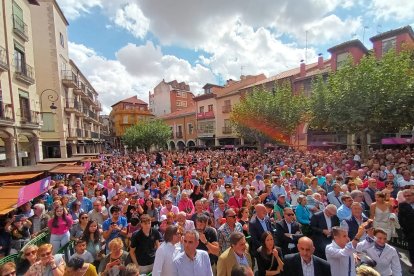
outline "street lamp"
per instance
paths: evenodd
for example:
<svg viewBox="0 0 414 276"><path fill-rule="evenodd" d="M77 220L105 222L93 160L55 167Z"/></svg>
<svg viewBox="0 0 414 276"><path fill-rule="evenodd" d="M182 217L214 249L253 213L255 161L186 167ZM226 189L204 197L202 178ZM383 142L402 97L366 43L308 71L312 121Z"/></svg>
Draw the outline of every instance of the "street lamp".
<svg viewBox="0 0 414 276"><path fill-rule="evenodd" d="M55 104L59 97L58 93L54 90L52 89L46 89L42 91L40 95L40 111L43 115L43 107L42 109L43 103L42 98L44 93L46 92L50 93L47 97L51 104L49 107L51 110L53 114L55 114L58 107Z"/></svg>

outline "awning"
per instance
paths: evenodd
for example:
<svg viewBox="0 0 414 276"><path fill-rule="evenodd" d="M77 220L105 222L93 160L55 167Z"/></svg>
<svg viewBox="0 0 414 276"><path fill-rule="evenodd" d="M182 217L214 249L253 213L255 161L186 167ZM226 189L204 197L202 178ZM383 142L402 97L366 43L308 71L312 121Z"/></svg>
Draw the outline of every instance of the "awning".
<svg viewBox="0 0 414 276"><path fill-rule="evenodd" d="M17 207L17 203L20 189L24 186L13 186L9 185L11 186L4 186L0 188L0 214L6 214Z"/></svg>
<svg viewBox="0 0 414 276"><path fill-rule="evenodd" d="M85 162L98 163L102 162L102 160L98 158L88 158L81 161Z"/></svg>
<svg viewBox="0 0 414 276"><path fill-rule="evenodd" d="M0 175L0 182L6 182L19 181L23 181L25 180L34 178L44 173L22 173L24 174L6 175Z"/></svg>
<svg viewBox="0 0 414 276"><path fill-rule="evenodd" d="M82 166L63 166L54 169L50 171L50 173L59 174L84 174L85 170L86 169Z"/></svg>
<svg viewBox="0 0 414 276"><path fill-rule="evenodd" d="M412 138L404 138L392 137L390 138L383 138L381 141L382 144L387 145L397 145L412 144L414 143L414 139Z"/></svg>

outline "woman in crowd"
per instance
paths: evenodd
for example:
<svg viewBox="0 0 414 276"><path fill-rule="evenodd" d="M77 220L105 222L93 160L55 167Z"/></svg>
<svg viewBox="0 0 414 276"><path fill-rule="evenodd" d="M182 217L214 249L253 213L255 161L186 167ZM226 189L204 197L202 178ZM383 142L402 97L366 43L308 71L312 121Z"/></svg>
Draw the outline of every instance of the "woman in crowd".
<svg viewBox="0 0 414 276"><path fill-rule="evenodd" d="M382 228L387 234L388 241L392 238L393 227L392 222L396 219L395 215L391 216L392 210L393 212L392 206L390 202L386 202L386 198L384 192L378 191L380 192L376 192L375 197L376 201L371 204L370 209L370 218L373 219L373 223L374 228Z"/></svg>
<svg viewBox="0 0 414 276"><path fill-rule="evenodd" d="M267 231L262 234L261 239L261 245L258 249L257 259L258 267L258 271L257 275L262 276L279 275L283 270L283 266L284 264L281 258L282 254L281 249L276 247L272 233Z"/></svg>
<svg viewBox="0 0 414 276"><path fill-rule="evenodd" d="M298 199L298 204L299 204L296 209L296 215L297 221L301 224L302 228L302 233L305 235L310 235L311 227L310 229L310 224L311 212L308 208L307 205L307 201L306 197L302 195Z"/></svg>
<svg viewBox="0 0 414 276"><path fill-rule="evenodd" d="M101 199L103 203L104 202L106 201L106 198L101 187L97 187L94 191L94 195L91 199L92 203L98 199Z"/></svg>
<svg viewBox="0 0 414 276"><path fill-rule="evenodd" d="M152 224L154 224L158 219L159 215L158 211L154 206L153 199L151 198L145 200L143 211L144 211L143 214L146 214L150 216Z"/></svg>
<svg viewBox="0 0 414 276"><path fill-rule="evenodd" d="M94 258L94 263L95 267L99 263L103 256L102 246L103 242L103 240L101 232L99 228L98 222L95 220L89 220L86 227L85 226L85 230L83 233L82 240L85 240L87 245L86 246L87 251L91 253L93 258Z"/></svg>
<svg viewBox="0 0 414 276"><path fill-rule="evenodd" d="M289 203L286 200L286 196L284 195L279 195L278 199L275 205L274 206L274 219L277 221L279 221L283 219L283 210L287 207L291 207Z"/></svg>
<svg viewBox="0 0 414 276"><path fill-rule="evenodd" d="M192 199L192 201L194 205L196 201L204 197L204 195L201 190L201 185L197 185L196 187L195 185L193 192L190 196L191 201Z"/></svg>
<svg viewBox="0 0 414 276"><path fill-rule="evenodd" d="M23 247L30 239L30 228L32 225L31 221L25 217L21 215L14 215L10 220L5 227L5 231L9 233L11 238L10 245L10 254L18 253Z"/></svg>
<svg viewBox="0 0 414 276"><path fill-rule="evenodd" d="M78 223L73 224L70 230L70 234L71 240L76 240L80 239L87 226L88 222L88 214L85 212L83 212L79 214L79 219Z"/></svg>
<svg viewBox="0 0 414 276"><path fill-rule="evenodd" d="M81 209L81 202L77 200L73 202L70 205L69 213L74 223L77 223L79 221L79 217L82 212L84 212L85 211Z"/></svg>
<svg viewBox="0 0 414 276"><path fill-rule="evenodd" d="M66 265L62 254L54 254L53 252L55 251L52 244L42 244L38 249L38 255L39 261L35 262L29 269L25 276L63 276L65 269Z"/></svg>
<svg viewBox="0 0 414 276"><path fill-rule="evenodd" d="M34 265L38 258L37 254L38 248L36 245L29 245L24 248L22 256L23 260L19 263L17 270L17 275L24 275L32 265Z"/></svg>
<svg viewBox="0 0 414 276"><path fill-rule="evenodd" d="M109 253L101 262L99 268L99 272L104 276L114 276L118 275L121 276L125 276L125 266L130 262L128 257L129 253L123 250L123 242L121 238L115 238L109 242Z"/></svg>
<svg viewBox="0 0 414 276"><path fill-rule="evenodd" d="M16 264L12 262L8 262L4 264L3 264L0 269L0 275L3 276L15 276L16 274Z"/></svg>
<svg viewBox="0 0 414 276"><path fill-rule="evenodd" d="M59 205L54 211L54 216L48 222L48 227L50 230L51 235L50 238L50 242L53 246L54 254L70 240L70 234L69 230L73 223L71 216L67 214L65 209Z"/></svg>
<svg viewBox="0 0 414 276"><path fill-rule="evenodd" d="M178 207L179 211L184 211L187 215L187 219L190 219L194 212L194 206L193 202L189 199L188 193L184 190L181 194L181 199L178 204Z"/></svg>
<svg viewBox="0 0 414 276"><path fill-rule="evenodd" d="M64 276L93 276L98 276L96 269L94 265L89 263L85 263L83 259L78 257L73 257L75 258L71 258L67 264L66 269Z"/></svg>

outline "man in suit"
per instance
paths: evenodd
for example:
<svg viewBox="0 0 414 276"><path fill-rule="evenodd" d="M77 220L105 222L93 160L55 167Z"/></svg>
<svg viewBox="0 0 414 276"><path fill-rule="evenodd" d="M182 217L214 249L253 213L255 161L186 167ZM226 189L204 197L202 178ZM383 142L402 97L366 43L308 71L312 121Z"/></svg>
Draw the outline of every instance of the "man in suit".
<svg viewBox="0 0 414 276"><path fill-rule="evenodd" d="M337 207L333 204L329 204L324 211L317 213L312 216L310 224L312 230L312 234L313 240L316 245L316 251L315 255L321 258L326 260L325 249L327 245L331 243L332 239L331 231L333 226L339 226L339 220L336 215L337 211Z"/></svg>
<svg viewBox="0 0 414 276"><path fill-rule="evenodd" d="M247 251L247 246L245 237L243 233L237 232L233 232L230 236L230 241L231 247L229 248L221 254L218 260L217 267L217 275L224 276L231 276L231 272L233 267L237 265L242 265L252 267L252 261L250 255Z"/></svg>
<svg viewBox="0 0 414 276"><path fill-rule="evenodd" d="M298 242L298 249L299 253L291 254L286 255L284 259L284 268L283 275L289 276L293 275L298 276L310 275L317 276L331 276L331 272L329 263L322 259L314 255L315 248L312 240L307 237L301 237Z"/></svg>
<svg viewBox="0 0 414 276"><path fill-rule="evenodd" d="M344 220L340 223L340 227L343 229L348 231L348 236L352 241L355 236L357 232L359 227L363 222L367 221L367 217L363 215L363 208L361 203L359 202L353 202L351 206L351 214L352 214L351 218ZM362 238L363 240L365 237L365 233Z"/></svg>
<svg viewBox="0 0 414 276"><path fill-rule="evenodd" d="M269 231L273 233L273 231L269 218L265 215L267 215L267 211L265 206L262 204L258 204L255 206L256 216L256 217L251 220L249 224L249 231L251 238L251 248L250 252L255 255L257 254L257 250L261 245L261 238L262 234L266 231Z"/></svg>
<svg viewBox="0 0 414 276"><path fill-rule="evenodd" d="M297 245L298 239L304 235L300 231L300 225L295 220L295 215L292 208L288 207L284 209L284 219L281 221L276 223L276 229L277 243L280 248L281 246L283 256L287 254L297 253Z"/></svg>
<svg viewBox="0 0 414 276"><path fill-rule="evenodd" d="M406 201L399 204L399 209L398 218L407 242L408 246L409 255L412 266L409 271L414 274L414 222L413 224L414 218L414 192L412 189L408 189L403 191L403 195Z"/></svg>

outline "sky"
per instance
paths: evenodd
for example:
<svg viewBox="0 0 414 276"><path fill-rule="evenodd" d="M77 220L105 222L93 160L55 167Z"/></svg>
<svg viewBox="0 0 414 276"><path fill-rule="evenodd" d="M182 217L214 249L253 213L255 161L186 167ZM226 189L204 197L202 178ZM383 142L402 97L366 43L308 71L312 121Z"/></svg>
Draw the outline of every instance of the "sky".
<svg viewBox="0 0 414 276"><path fill-rule="evenodd" d="M382 32L408 25L414 26L414 0L223 0L57 0L70 24L68 28L69 52L70 56L95 88L103 105L103 114L109 114L111 105L123 99L136 95L148 103L148 94L159 82L176 80L188 83L195 94L202 94L202 87L207 83L224 84L227 79L240 79L240 75L254 75L263 73L268 77L299 66L301 60L311 63L316 61L319 53L327 60L330 56L326 49L352 39L360 39L368 49L373 48L369 38Z"/></svg>

